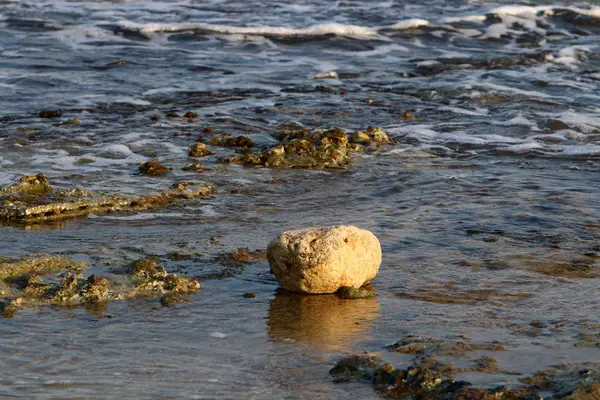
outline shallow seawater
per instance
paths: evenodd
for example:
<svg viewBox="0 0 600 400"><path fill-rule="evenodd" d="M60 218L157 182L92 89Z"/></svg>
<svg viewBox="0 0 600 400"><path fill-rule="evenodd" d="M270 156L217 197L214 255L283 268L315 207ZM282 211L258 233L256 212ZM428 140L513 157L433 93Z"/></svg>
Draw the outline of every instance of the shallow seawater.
<svg viewBox="0 0 600 400"><path fill-rule="evenodd" d="M104 307L28 307L1 321L0 347L4 361L0 398L62 398L375 398L379 395L366 383L335 384L327 372L341 356L369 352L405 368L412 358L385 348L403 336L418 335L480 343L500 342L507 350L444 357L444 361L465 369L484 354L497 358L500 372L458 374L478 387L517 386L520 379L557 364L599 360L600 300L597 295L600 249L600 9L594 2L506 1L304 1L7 1L0 1L0 186L11 185L24 175L43 173L58 187L81 187L102 194L139 195L162 190L179 181L198 181L214 185L216 193L205 198L179 201L166 208L55 221L50 224L0 224L0 257L18 258L44 251L90 262L85 274L103 274L142 257L157 256L167 270L201 279L202 287L189 302L163 308L156 298L110 302ZM219 256L239 248L262 249L281 231L302 227L350 223L373 231L383 244L383 263L374 284L377 298L351 301L331 296L304 297L280 292L266 261L232 266ZM345 170L268 169L219 164L218 157L232 154L234 149L212 146L217 155L200 159L208 169L201 173L181 169L191 161L186 149L198 139L217 134L246 135L261 149L278 143L274 136L286 127L364 129L369 125L382 127L398 143L356 155ZM138 164L152 158L173 169L163 177L138 176ZM41 119L40 112L61 110L59 117ZM193 111L198 118L172 117ZM177 259L175 252L194 256Z"/></svg>

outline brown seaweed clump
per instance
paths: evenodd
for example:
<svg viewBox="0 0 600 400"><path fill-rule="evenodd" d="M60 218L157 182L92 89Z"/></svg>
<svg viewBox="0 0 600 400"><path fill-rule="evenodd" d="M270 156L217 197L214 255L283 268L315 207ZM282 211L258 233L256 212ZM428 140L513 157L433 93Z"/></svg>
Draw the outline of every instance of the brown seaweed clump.
<svg viewBox="0 0 600 400"><path fill-rule="evenodd" d="M171 170L167 167L166 167L157 161L147 161L140 164L138 168L141 175L154 176L161 176L166 174Z"/></svg>
<svg viewBox="0 0 600 400"><path fill-rule="evenodd" d="M27 176L20 179L20 183L0 190L0 219L15 222L31 222L46 221L69 217L85 216L93 213L100 214L118 211L138 211L165 206L179 199L187 199L205 196L213 191L212 187L203 184L197 185L192 182L181 182L166 190L148 195L128 197L118 195L97 197L84 189L76 188L56 189L51 186L43 174L32 176Z"/></svg>

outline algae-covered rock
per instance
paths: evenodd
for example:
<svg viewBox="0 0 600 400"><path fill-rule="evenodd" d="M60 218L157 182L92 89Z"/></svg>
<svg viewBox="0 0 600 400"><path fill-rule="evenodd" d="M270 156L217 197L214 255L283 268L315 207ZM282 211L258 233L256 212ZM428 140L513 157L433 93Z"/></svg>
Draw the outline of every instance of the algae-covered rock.
<svg viewBox="0 0 600 400"><path fill-rule="evenodd" d="M190 163L181 168L184 171L192 171L197 172L199 173L204 171L204 167L199 163Z"/></svg>
<svg viewBox="0 0 600 400"><path fill-rule="evenodd" d="M187 111L183 116L184 118L191 119L196 119L198 118L198 114L191 111Z"/></svg>
<svg viewBox="0 0 600 400"><path fill-rule="evenodd" d="M91 275L83 286L82 289L82 296L90 301L95 302L106 301L109 297L109 282L106 278L99 276Z"/></svg>
<svg viewBox="0 0 600 400"><path fill-rule="evenodd" d="M197 280L190 278L181 276L174 274L168 274L164 279L164 290L169 292L183 294L191 293L196 291L200 288L200 284Z"/></svg>
<svg viewBox="0 0 600 400"><path fill-rule="evenodd" d="M353 148L348 143L348 137L344 131L337 129L308 131L300 128L300 130L291 130L280 133L277 137L282 143L259 153L250 153L223 158L222 161L226 163L238 163L250 166L263 166L271 168L302 168L306 169L317 168L342 168L350 162L350 154Z"/></svg>
<svg viewBox="0 0 600 400"><path fill-rule="evenodd" d="M58 110L44 110L39 113L39 117L42 118L56 118L62 116L62 111Z"/></svg>
<svg viewBox="0 0 600 400"><path fill-rule="evenodd" d="M158 296L167 294L180 295L184 295L197 292L200 287L200 283L195 279L167 273L165 269L159 265L156 259L152 258L143 258L133 263L126 272L130 274L137 285L128 293L124 295L129 298L141 296Z"/></svg>
<svg viewBox="0 0 600 400"><path fill-rule="evenodd" d="M92 275L86 278L81 272L86 265L74 262L65 257L48 256L36 258L32 257L18 262L0 264L4 281L11 285L11 290L3 292L4 299L0 301L0 312L11 316L17 309L27 306L50 304L72 306L101 304L111 300L120 300L163 296L161 304L185 301L182 297L198 291L200 284L196 279L170 274L152 258L144 258L117 272L125 275L126 281L116 282L107 277ZM63 271L57 278L52 274Z"/></svg>
<svg viewBox="0 0 600 400"><path fill-rule="evenodd" d="M0 312L5 316L11 316L24 305L24 300L20 297L16 298L10 299L5 299L0 302Z"/></svg>
<svg viewBox="0 0 600 400"><path fill-rule="evenodd" d="M171 170L167 167L166 167L157 161L147 161L140 164L138 168L141 175L154 176L161 176L166 174Z"/></svg>
<svg viewBox="0 0 600 400"><path fill-rule="evenodd" d="M166 294L161 297L159 301L163 307L170 307L176 304L185 303L190 302L190 299L184 296L177 294Z"/></svg>
<svg viewBox="0 0 600 400"><path fill-rule="evenodd" d="M315 294L322 293L334 293L343 286L358 288L371 281L377 274L381 261L381 247L379 241L371 232L352 226L332 226L334 227L313 228L283 232L268 245L267 256L271 269L282 288L290 291Z"/></svg>
<svg viewBox="0 0 600 400"><path fill-rule="evenodd" d="M333 376L335 382L347 382L355 380L362 380L371 381L375 375L376 370L385 364L380 358L372 356L361 355L361 356L353 355L344 358L336 362L334 367L330 369L329 373Z"/></svg>
<svg viewBox="0 0 600 400"><path fill-rule="evenodd" d="M411 354L423 356L461 356L467 353L480 350L497 351L505 351L507 347L497 342L486 343L482 344L469 343L464 341L451 340L415 335L408 335L401 338L395 343L388 347L389 350L404 354Z"/></svg>
<svg viewBox="0 0 600 400"><path fill-rule="evenodd" d="M74 262L67 257L44 254L27 257L22 260L14 262L6 262L0 263L0 279L4 280L18 277L27 276L31 278L31 276L52 274L68 268L77 269L84 269L88 264Z"/></svg>
<svg viewBox="0 0 600 400"><path fill-rule="evenodd" d="M188 155L191 157L202 157L210 155L214 155L215 153L208 150L205 144L201 142L197 142L190 146L188 150Z"/></svg>
<svg viewBox="0 0 600 400"><path fill-rule="evenodd" d="M364 299L376 297L376 293L372 287L361 287L357 288L349 286L342 286L337 290L335 294L339 297L350 300L359 299Z"/></svg>
<svg viewBox="0 0 600 400"><path fill-rule="evenodd" d="M369 144L371 141L371 137L364 131L357 131L352 135L352 139L350 140L354 143L361 144Z"/></svg>
<svg viewBox="0 0 600 400"><path fill-rule="evenodd" d="M365 131L359 131L355 132L352 136L352 143L364 144L366 145L372 143L381 144L390 142L388 134L380 128L372 126L369 126Z"/></svg>
<svg viewBox="0 0 600 400"><path fill-rule="evenodd" d="M0 195L15 193L30 194L39 194L49 192L52 188L49 183L47 177L42 173L38 173L40 174L29 176L24 176L19 179L19 184L0 189Z"/></svg>
<svg viewBox="0 0 600 400"><path fill-rule="evenodd" d="M131 273L134 278L144 280L156 279L165 278L167 275L167 271L163 268L159 266L157 260L153 258L142 258L132 264L131 269Z"/></svg>
<svg viewBox="0 0 600 400"><path fill-rule="evenodd" d="M231 147L253 147L254 143L251 139L245 136L239 136L235 137L227 135L219 135L211 139L209 143L212 145L215 145Z"/></svg>
<svg viewBox="0 0 600 400"><path fill-rule="evenodd" d="M195 183L185 182L177 184L170 189L148 195L128 197L118 195L98 197L83 189L75 188L52 188L43 174L22 178L18 185L8 187L0 190L0 220L7 220L17 222L45 221L68 217L85 216L91 214L100 214L117 211L137 211L164 206L180 199L187 199L204 196L212 192L212 188L207 185L196 185Z"/></svg>

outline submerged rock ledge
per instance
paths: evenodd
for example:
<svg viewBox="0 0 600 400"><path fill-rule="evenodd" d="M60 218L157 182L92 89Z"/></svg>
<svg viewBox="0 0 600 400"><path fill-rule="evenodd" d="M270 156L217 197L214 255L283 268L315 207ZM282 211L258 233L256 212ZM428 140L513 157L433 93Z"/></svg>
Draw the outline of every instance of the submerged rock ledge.
<svg viewBox="0 0 600 400"><path fill-rule="evenodd" d="M143 258L129 265L110 272L123 278L117 279L107 276L92 275L85 277L82 273L88 263L76 262L66 257L40 253L15 262L0 262L0 314L8 318L21 308L49 304L68 306L78 306L99 305L115 300L129 300L139 298L152 298L159 297L162 305L166 306L187 300L185 296L198 292L201 283L196 279L169 273L153 258Z"/></svg>
<svg viewBox="0 0 600 400"><path fill-rule="evenodd" d="M88 191L79 188L61 189L54 189L49 183L43 173L33 176L26 176L20 179L19 184L5 188L0 189L0 220L19 222L44 221L70 217L80 217L92 214L103 214L118 211L138 211L165 206L176 200L202 197L213 192L213 188L209 185L192 182L181 182L174 185L169 189L143 196L125 196L115 195L96 197Z"/></svg>

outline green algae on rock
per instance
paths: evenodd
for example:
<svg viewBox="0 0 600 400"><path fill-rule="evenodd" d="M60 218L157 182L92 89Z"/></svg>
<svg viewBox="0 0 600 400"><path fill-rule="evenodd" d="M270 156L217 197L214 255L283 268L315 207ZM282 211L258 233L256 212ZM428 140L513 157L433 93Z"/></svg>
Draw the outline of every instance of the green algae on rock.
<svg viewBox="0 0 600 400"><path fill-rule="evenodd" d="M204 196L213 192L212 187L201 183L195 188L195 183L181 182L166 190L148 195L127 197L118 195L96 197L85 190L77 188L59 189L52 188L43 174L39 174L35 176L22 177L18 185L8 187L0 190L0 219L15 222L29 222L53 220L61 218L85 216L91 214L102 214L117 211L138 211L165 206L179 199L187 199Z"/></svg>

